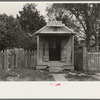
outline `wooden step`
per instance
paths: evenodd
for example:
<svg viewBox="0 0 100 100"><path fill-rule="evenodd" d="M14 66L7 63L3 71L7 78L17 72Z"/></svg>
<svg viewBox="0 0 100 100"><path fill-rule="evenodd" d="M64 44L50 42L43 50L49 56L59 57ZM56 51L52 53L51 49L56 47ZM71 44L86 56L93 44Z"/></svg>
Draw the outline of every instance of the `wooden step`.
<svg viewBox="0 0 100 100"><path fill-rule="evenodd" d="M63 71L63 67L61 66L49 66L49 69L48 67L49 72L62 72Z"/></svg>

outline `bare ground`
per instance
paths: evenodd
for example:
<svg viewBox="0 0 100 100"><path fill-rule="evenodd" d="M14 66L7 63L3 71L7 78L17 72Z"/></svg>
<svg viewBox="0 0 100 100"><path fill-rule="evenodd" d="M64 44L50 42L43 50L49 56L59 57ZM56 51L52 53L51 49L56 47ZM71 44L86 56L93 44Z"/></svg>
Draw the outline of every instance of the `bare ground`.
<svg viewBox="0 0 100 100"><path fill-rule="evenodd" d="M50 75L50 73L48 71L44 70L28 69L26 68L16 68L18 69L9 70L11 71L2 72L2 74L0 76L0 80L3 81L54 81L54 79L52 75Z"/></svg>
<svg viewBox="0 0 100 100"><path fill-rule="evenodd" d="M27 69L29 68L17 68L12 70L6 71L1 71L0 74L0 81L55 81L52 74L54 73L51 73L45 70ZM66 77L67 81L100 81L100 76L98 76L94 73L93 72L89 72L85 73L77 71L62 71L64 72L59 72L54 74L65 74L65 79Z"/></svg>
<svg viewBox="0 0 100 100"><path fill-rule="evenodd" d="M74 72L68 72L66 76L65 76L68 80L69 81L100 81L100 77L99 79L97 75L96 77L96 73L92 72L87 72L85 73L77 71L72 71Z"/></svg>

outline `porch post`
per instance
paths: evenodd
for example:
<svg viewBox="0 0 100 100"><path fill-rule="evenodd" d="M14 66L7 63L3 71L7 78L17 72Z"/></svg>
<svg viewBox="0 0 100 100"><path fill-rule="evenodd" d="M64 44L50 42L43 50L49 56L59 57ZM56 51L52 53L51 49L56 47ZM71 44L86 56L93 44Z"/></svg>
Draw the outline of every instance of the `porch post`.
<svg viewBox="0 0 100 100"><path fill-rule="evenodd" d="M72 65L74 65L74 34L72 37Z"/></svg>
<svg viewBox="0 0 100 100"><path fill-rule="evenodd" d="M39 35L37 35L37 66L39 62Z"/></svg>

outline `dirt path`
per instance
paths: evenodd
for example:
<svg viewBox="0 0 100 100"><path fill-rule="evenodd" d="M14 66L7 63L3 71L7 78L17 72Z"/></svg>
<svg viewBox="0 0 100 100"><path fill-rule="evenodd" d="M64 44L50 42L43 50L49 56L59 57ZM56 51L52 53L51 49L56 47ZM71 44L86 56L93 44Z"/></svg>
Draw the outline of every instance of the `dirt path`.
<svg viewBox="0 0 100 100"><path fill-rule="evenodd" d="M65 74L52 74L56 82L57 81L69 81L65 78Z"/></svg>

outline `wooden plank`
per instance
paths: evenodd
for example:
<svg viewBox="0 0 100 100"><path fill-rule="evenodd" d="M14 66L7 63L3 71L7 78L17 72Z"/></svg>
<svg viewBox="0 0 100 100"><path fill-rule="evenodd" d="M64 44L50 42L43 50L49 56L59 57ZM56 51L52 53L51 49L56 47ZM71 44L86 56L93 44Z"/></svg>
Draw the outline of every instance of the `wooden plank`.
<svg viewBox="0 0 100 100"><path fill-rule="evenodd" d="M86 70L87 68L87 62L86 64L87 58L87 49L84 45L83 50L83 70Z"/></svg>
<svg viewBox="0 0 100 100"><path fill-rule="evenodd" d="M23 69L25 65L24 63L24 61L25 57L24 59L25 54L24 56L24 49L22 52L22 65Z"/></svg>
<svg viewBox="0 0 100 100"><path fill-rule="evenodd" d="M32 51L30 51L30 68L32 68Z"/></svg>
<svg viewBox="0 0 100 100"><path fill-rule="evenodd" d="M88 70L92 64L91 61L91 54L88 54L87 57L88 64L87 62L88 66L87 64L88 69L87 67Z"/></svg>
<svg viewBox="0 0 100 100"><path fill-rule="evenodd" d="M29 69L31 65L30 66L31 62L31 51L29 49Z"/></svg>
<svg viewBox="0 0 100 100"><path fill-rule="evenodd" d="M26 49L25 56L25 66L27 69L27 57L28 59L27 55L27 51Z"/></svg>
<svg viewBox="0 0 100 100"><path fill-rule="evenodd" d="M97 68L97 54L95 54L95 68Z"/></svg>
<svg viewBox="0 0 100 100"><path fill-rule="evenodd" d="M99 70L99 53L98 56L98 66L97 70Z"/></svg>
<svg viewBox="0 0 100 100"><path fill-rule="evenodd" d="M36 67L36 49L34 52L34 70Z"/></svg>
<svg viewBox="0 0 100 100"><path fill-rule="evenodd" d="M39 62L39 35L37 35L37 66Z"/></svg>
<svg viewBox="0 0 100 100"><path fill-rule="evenodd" d="M91 59L93 67L92 65L91 68L94 68L94 54L92 54L92 59Z"/></svg>
<svg viewBox="0 0 100 100"><path fill-rule="evenodd" d="M99 64L98 69L100 69L100 56L99 54L99 58L98 61L99 59Z"/></svg>
<svg viewBox="0 0 100 100"><path fill-rule="evenodd" d="M2 70L3 59L2 52L0 52L0 70Z"/></svg>
<svg viewBox="0 0 100 100"><path fill-rule="evenodd" d="M92 58L93 60L93 54L89 54L90 56L89 61L90 59L90 64L89 68L93 67L93 63Z"/></svg>
<svg viewBox="0 0 100 100"><path fill-rule="evenodd" d="M4 52L2 52L2 69L4 69Z"/></svg>
<svg viewBox="0 0 100 100"><path fill-rule="evenodd" d="M93 68L95 68L95 54L93 54Z"/></svg>
<svg viewBox="0 0 100 100"><path fill-rule="evenodd" d="M29 66L29 51L27 49L27 69Z"/></svg>
<svg viewBox="0 0 100 100"><path fill-rule="evenodd" d="M97 54L95 54L94 57L94 68L97 68Z"/></svg>
<svg viewBox="0 0 100 100"><path fill-rule="evenodd" d="M72 37L72 43L71 41L72 47L72 63L74 66L74 34Z"/></svg>
<svg viewBox="0 0 100 100"><path fill-rule="evenodd" d="M4 69L7 70L7 63L8 65L7 58L7 52L8 51L4 50Z"/></svg>
<svg viewBox="0 0 100 100"><path fill-rule="evenodd" d="M18 52L17 48L15 52L16 56L16 69L18 66Z"/></svg>
<svg viewBox="0 0 100 100"><path fill-rule="evenodd" d="M96 54L96 67L98 70L98 54Z"/></svg>

